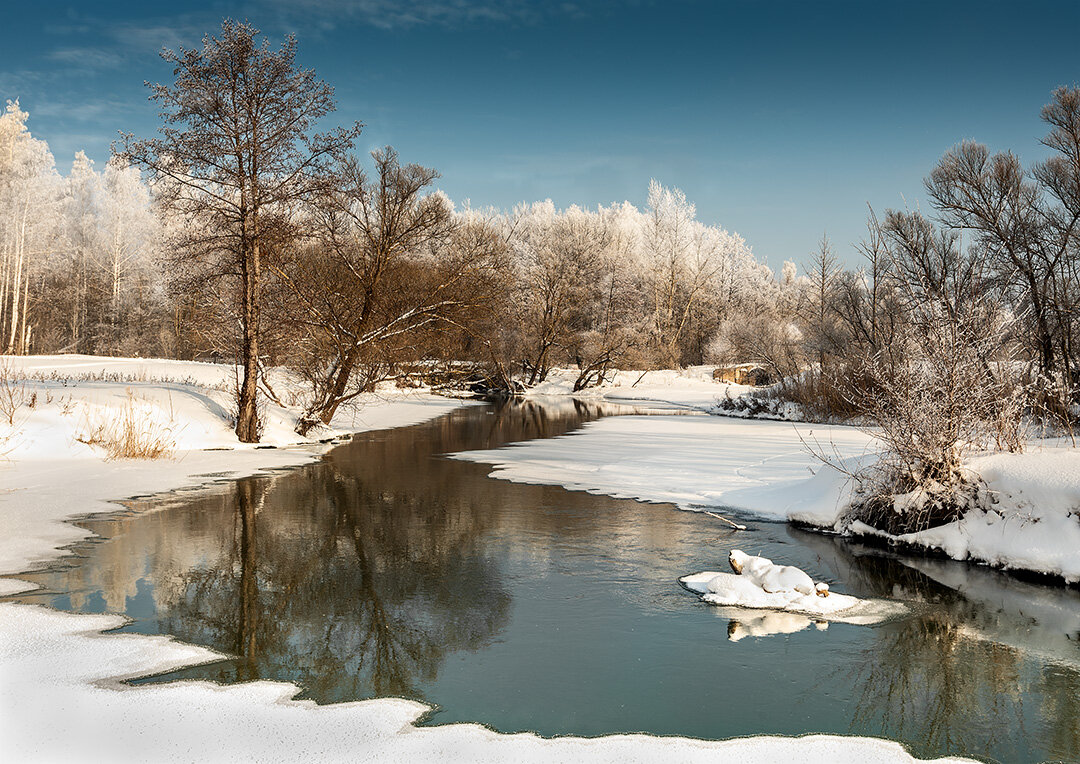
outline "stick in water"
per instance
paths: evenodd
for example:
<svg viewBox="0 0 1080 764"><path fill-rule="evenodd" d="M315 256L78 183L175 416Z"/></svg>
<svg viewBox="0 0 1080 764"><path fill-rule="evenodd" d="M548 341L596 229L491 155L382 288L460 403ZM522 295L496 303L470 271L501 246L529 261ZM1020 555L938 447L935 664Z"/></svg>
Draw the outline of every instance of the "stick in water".
<svg viewBox="0 0 1080 764"><path fill-rule="evenodd" d="M726 523L737 530L746 530L746 526L734 522L718 514L705 510L701 510L703 513L722 521Z"/></svg>

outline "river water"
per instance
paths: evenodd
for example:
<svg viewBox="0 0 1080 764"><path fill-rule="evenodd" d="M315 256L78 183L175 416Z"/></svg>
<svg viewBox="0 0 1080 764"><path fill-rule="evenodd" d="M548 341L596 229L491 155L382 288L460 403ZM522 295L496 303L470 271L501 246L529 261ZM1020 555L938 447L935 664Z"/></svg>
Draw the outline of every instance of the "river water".
<svg viewBox="0 0 1080 764"><path fill-rule="evenodd" d="M747 521L748 530L735 532L710 517L657 505L488 479L489 467L445 458L449 453L562 434L597 416L627 411L586 405L508 404L465 408L421 426L364 434L307 467L129 503L131 509L82 523L101 537L74 547L75 556L24 576L44 588L14 599L76 612L121 613L133 620L122 631L169 635L228 654L228 659L134 682L196 678L226 683L273 678L295 682L318 704L392 695L419 700L434 706L424 723L479 722L504 732L531 730L546 736L642 732L716 739L742 735L824 733L871 735L899 740L918 756L957 754L1008 762L1080 759L1080 591L1028 583L985 568L890 553L775 523ZM703 569L723 570L732 547L801 567L845 593L907 601L912 614L874 627L813 623L807 619L711 607L679 586L677 577Z"/></svg>

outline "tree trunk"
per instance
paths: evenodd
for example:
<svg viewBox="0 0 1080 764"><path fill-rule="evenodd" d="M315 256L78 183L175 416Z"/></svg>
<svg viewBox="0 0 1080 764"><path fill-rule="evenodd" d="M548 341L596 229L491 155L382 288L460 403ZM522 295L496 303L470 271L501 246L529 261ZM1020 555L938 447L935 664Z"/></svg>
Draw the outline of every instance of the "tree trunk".
<svg viewBox="0 0 1080 764"><path fill-rule="evenodd" d="M355 354L351 349L346 354L338 368L336 373L327 389L327 396L315 412L322 423L329 426L344 396L354 369L356 360Z"/></svg>
<svg viewBox="0 0 1080 764"><path fill-rule="evenodd" d="M257 405L259 352L258 347L259 301L258 297L259 279L259 247L257 237L253 236L241 258L242 304L242 348L243 378L239 394L236 432L240 442L259 442L259 427Z"/></svg>

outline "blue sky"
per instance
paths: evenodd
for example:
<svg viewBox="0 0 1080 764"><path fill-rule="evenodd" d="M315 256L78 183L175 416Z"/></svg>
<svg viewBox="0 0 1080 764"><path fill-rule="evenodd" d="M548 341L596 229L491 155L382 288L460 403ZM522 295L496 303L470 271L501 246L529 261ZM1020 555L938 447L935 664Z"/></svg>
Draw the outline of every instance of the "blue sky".
<svg viewBox="0 0 1080 764"><path fill-rule="evenodd" d="M509 1L485 0L267 0L263 2L4 2L5 42L0 48L0 99L20 98L34 134L47 140L63 170L79 148L103 163L118 129L148 135L158 126L143 80L168 81L170 72L156 55L163 45L193 47L226 16L249 19L273 39L294 31L300 42L299 59L336 87L341 123L359 119L367 125L358 148L364 151L390 142L408 159L440 170L440 187L454 199L507 208L517 202L551 198L560 206L621 201L642 205L650 177L684 190L704 220L740 233L769 265L805 260L825 231L845 261L855 262L852 246L863 234L868 201L878 209L920 204L923 177L944 151L964 138L975 138L997 149L1014 149L1026 162L1041 157L1039 110L1055 86L1080 84L1080 2L767 2L756 0Z"/></svg>

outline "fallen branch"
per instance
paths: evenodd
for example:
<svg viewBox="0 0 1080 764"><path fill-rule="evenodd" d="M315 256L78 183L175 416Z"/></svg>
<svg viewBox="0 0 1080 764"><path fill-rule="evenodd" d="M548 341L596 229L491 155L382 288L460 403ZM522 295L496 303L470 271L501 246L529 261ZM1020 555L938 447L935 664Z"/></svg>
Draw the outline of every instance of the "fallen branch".
<svg viewBox="0 0 1080 764"><path fill-rule="evenodd" d="M700 510L705 514L722 521L737 530L747 530L746 526L736 523L731 520L716 513L705 510Z"/></svg>

